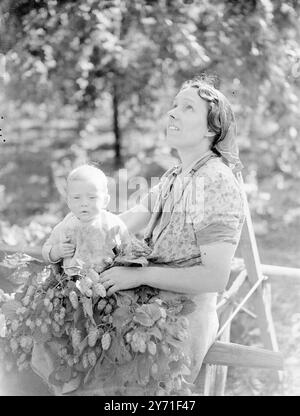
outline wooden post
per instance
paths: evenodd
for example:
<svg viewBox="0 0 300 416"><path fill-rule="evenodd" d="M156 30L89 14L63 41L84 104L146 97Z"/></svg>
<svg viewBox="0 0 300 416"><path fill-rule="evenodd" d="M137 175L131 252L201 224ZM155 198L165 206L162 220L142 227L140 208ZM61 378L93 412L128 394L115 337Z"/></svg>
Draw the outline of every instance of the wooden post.
<svg viewBox="0 0 300 416"><path fill-rule="evenodd" d="M216 366L216 376L214 390L213 395L218 396L224 396L225 392L226 382L227 378L228 368L227 366ZM220 328L223 325L231 314L234 308L232 303L230 303L220 316ZM225 329L223 333L220 336L220 341L225 342L230 342L230 336L231 322Z"/></svg>
<svg viewBox="0 0 300 416"><path fill-rule="evenodd" d="M216 365L206 364L204 366L204 379L203 392L203 396L210 396L214 395L214 389L216 374Z"/></svg>
<svg viewBox="0 0 300 416"><path fill-rule="evenodd" d="M241 253L244 260L246 269L248 274L249 281L254 284L263 277L259 255L252 223L250 212L246 195L244 189L244 185L242 177L239 172L237 175L239 181L240 181L244 196L245 206L245 212L246 216L241 235L240 244ZM255 311L258 317L258 323L260 330L263 343L265 348L270 349L274 351L278 351L278 346L270 306L266 304L261 286L259 286L253 296L253 299L255 307Z"/></svg>

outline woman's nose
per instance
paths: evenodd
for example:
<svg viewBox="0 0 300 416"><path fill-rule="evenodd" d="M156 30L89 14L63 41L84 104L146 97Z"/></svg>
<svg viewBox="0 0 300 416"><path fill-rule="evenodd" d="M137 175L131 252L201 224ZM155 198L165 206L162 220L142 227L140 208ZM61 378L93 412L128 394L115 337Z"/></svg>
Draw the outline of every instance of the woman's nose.
<svg viewBox="0 0 300 416"><path fill-rule="evenodd" d="M167 114L168 114L169 118L171 118L173 121L176 117L175 116L175 109L170 109L172 110L169 110Z"/></svg>

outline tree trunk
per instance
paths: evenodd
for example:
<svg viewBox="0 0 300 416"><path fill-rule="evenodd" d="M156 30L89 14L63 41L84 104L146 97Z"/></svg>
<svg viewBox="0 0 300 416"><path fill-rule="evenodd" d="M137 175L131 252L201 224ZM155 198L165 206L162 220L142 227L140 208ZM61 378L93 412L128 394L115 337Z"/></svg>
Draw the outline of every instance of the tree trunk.
<svg viewBox="0 0 300 416"><path fill-rule="evenodd" d="M120 168L122 166L121 145L121 133L119 123L119 99L117 83L115 80L113 83L112 94L113 116L113 128L115 139L115 165L116 169Z"/></svg>

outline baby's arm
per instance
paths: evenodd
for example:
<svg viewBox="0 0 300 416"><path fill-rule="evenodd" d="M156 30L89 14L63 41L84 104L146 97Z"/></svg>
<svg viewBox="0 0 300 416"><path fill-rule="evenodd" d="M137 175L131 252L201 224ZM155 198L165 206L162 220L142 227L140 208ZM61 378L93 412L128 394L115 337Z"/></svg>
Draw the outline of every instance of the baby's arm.
<svg viewBox="0 0 300 416"><path fill-rule="evenodd" d="M69 238L66 232L67 227L70 223L71 217L69 213L60 223L55 226L50 236L44 244L42 248L42 254L45 261L52 263L58 263L62 259L68 257L72 257L74 253L75 249L75 245L69 242Z"/></svg>

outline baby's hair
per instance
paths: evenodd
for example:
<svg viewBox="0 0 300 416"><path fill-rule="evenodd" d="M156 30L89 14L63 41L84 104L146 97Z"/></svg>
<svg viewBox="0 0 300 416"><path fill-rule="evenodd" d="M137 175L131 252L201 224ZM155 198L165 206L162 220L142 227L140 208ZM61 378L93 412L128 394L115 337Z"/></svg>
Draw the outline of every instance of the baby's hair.
<svg viewBox="0 0 300 416"><path fill-rule="evenodd" d="M67 189L69 184L69 183L78 180L82 180L91 181L99 187L104 192L108 193L108 186L107 179L105 175L102 170L94 166L89 165L87 164L83 164L85 165L81 165L74 169L70 172L67 178Z"/></svg>

